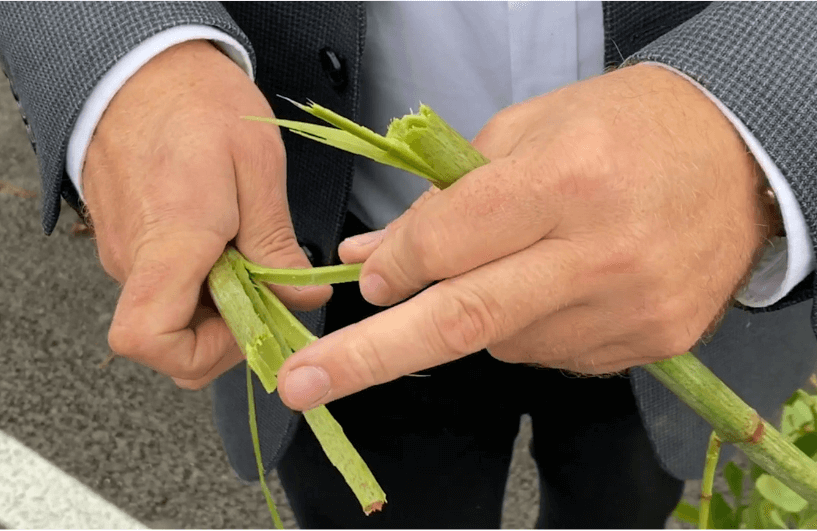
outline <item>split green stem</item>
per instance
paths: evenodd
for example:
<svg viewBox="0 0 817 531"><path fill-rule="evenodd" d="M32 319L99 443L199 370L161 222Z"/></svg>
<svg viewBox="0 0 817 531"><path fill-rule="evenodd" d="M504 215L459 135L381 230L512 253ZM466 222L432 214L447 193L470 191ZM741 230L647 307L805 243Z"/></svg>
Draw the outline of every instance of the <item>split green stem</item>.
<svg viewBox="0 0 817 531"><path fill-rule="evenodd" d="M266 473L264 469L258 432L252 378L253 373L249 365L247 365L246 372L248 401L249 419L249 423L260 483L264 495L274 524L277 529L283 529L283 525L266 481Z"/></svg>
<svg viewBox="0 0 817 531"><path fill-rule="evenodd" d="M249 263L236 249L228 248L215 264L208 277L210 290L217 307L247 359L248 373L247 387L250 421L250 428L260 481L275 525L280 528L281 523L265 481L265 475L258 436L251 372L256 373L268 394L277 388L277 373L286 358L294 351L304 347L316 339L286 308L262 281L251 278L249 270L269 271ZM331 462L338 468L367 514L382 508L386 501L386 497L370 470L343 432L339 425L323 405L305 413L305 417ZM301 282L304 276L299 273L294 275L296 281ZM348 276L349 268L345 268L339 277ZM325 273L318 272L317 278L325 281ZM329 278L339 278L330 272Z"/></svg>

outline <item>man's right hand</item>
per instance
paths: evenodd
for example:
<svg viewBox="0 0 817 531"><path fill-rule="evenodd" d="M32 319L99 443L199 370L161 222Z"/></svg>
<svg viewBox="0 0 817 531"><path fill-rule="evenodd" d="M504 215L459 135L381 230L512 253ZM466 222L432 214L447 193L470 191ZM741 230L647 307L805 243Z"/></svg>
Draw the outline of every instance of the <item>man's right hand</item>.
<svg viewBox="0 0 817 531"><path fill-rule="evenodd" d="M106 272L123 285L108 337L111 350L172 377L180 387L199 389L243 359L231 333L215 310L202 303L203 285L211 268L230 240L252 261L272 267L311 267L295 238L287 202L285 151L278 128L240 120L241 115L272 116L271 108L262 93L237 65L206 41L192 41L169 48L140 69L117 94L102 117L88 150L82 178L85 198L95 230L100 259ZM302 289L275 286L275 291L287 306L303 311L321 306L331 295L331 286Z"/></svg>

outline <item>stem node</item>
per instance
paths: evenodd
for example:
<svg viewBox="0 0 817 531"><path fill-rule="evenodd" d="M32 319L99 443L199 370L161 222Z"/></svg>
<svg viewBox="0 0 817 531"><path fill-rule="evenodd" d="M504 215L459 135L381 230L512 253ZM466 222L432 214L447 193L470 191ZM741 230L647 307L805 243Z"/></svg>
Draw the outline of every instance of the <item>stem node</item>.
<svg viewBox="0 0 817 531"><path fill-rule="evenodd" d="M746 442L750 444L757 444L761 442L765 434L765 426L762 418L758 415L756 428L752 434L747 440Z"/></svg>

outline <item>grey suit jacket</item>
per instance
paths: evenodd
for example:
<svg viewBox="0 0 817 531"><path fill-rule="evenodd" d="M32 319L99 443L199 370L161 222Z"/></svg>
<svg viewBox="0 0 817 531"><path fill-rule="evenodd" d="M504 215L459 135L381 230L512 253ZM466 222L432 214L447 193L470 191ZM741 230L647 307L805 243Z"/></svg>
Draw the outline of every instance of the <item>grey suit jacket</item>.
<svg viewBox="0 0 817 531"><path fill-rule="evenodd" d="M359 3L191 3L0 3L0 64L11 85L39 162L43 182L42 219L46 234L55 227L63 197L73 208L80 208L78 197L64 173L67 141L84 101L102 75L134 46L159 31L182 24L205 24L225 31L251 50L259 85L279 117L305 119L288 106L279 106L274 94L285 94L300 101L309 98L354 119L358 117L360 66L366 27L365 11ZM697 80L733 111L754 134L790 182L813 236L817 235L817 89L817 6L804 3L785 4L627 3L604 3L605 59L608 67L648 60L668 64ZM731 311L715 339L700 349L701 359L767 418L815 367L815 339L808 317L814 282L812 274L770 312ZM286 134L289 178L288 191L295 231L315 266L333 263L351 186L352 156ZM635 369L631 379L644 421L664 468L679 478L700 477L708 426L642 370ZM212 387L216 422L232 465L242 480L257 478L245 417L247 399L240 367L219 378ZM298 420L274 394L257 397L264 463L269 471L281 455ZM299 315L316 334L322 331L323 311Z"/></svg>

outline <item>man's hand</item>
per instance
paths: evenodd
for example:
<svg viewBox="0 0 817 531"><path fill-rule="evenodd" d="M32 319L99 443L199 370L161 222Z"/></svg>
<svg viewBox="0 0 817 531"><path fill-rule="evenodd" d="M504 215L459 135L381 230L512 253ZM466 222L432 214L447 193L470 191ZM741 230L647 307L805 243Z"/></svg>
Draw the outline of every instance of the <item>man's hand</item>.
<svg viewBox="0 0 817 531"><path fill-rule="evenodd" d="M287 205L285 151L278 129L240 120L241 115L273 116L267 101L243 71L213 46L202 40L177 45L149 61L116 95L99 124L89 148L83 174L83 188L95 230L101 263L109 274L124 285L109 333L109 344L115 352L170 376L182 387L199 389L243 359L226 325L214 309L200 301L208 296L202 287L213 264L231 239L250 260L272 267L307 267L311 266L296 241ZM291 308L310 309L325 303L331 294L331 286L301 290L276 287L276 292Z"/></svg>
<svg viewBox="0 0 817 531"><path fill-rule="evenodd" d="M734 128L711 101L685 79L659 67L639 65L592 79L508 108L493 118L473 142L492 161L445 190L427 195L384 231L344 242L340 250L345 262L365 261L360 284L364 298L377 305L394 305L436 281L447 278L407 301L359 323L330 334L287 360L279 375L282 400L293 409L304 409L487 348L498 359L591 373L612 372L685 353L716 324L748 273L768 234L771 213L758 196L764 179Z"/></svg>

